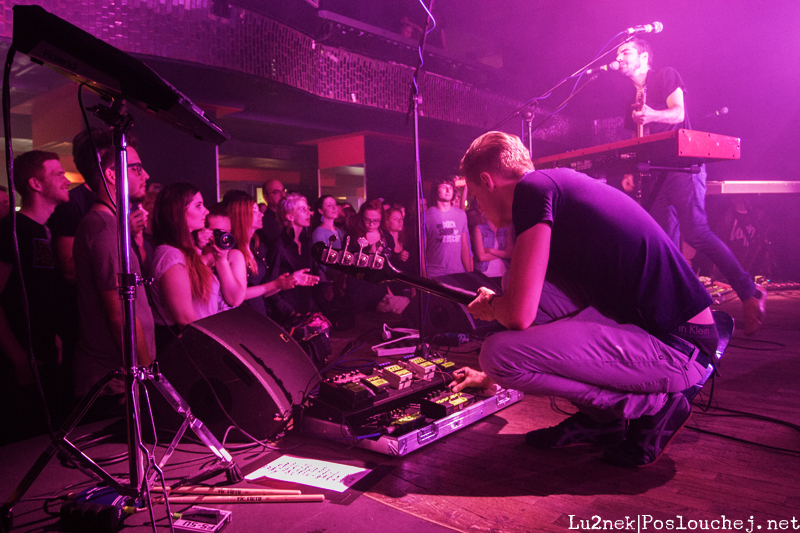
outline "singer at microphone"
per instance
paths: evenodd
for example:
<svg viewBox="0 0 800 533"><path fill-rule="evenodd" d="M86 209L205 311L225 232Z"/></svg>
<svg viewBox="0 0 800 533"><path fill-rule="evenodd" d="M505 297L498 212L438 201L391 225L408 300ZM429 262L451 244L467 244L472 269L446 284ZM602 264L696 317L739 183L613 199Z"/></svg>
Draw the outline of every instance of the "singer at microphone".
<svg viewBox="0 0 800 533"><path fill-rule="evenodd" d="M660 33L663 29L663 24L657 21L655 23L649 24L632 27L627 29L627 34L642 33Z"/></svg>
<svg viewBox="0 0 800 533"><path fill-rule="evenodd" d="M701 165L698 174L662 170L653 172L651 179L642 180L642 198L646 199L644 206L676 245L680 246L680 239L712 260L736 292L742 302L745 334L751 335L758 330L764 317L766 293L756 286L727 247L709 228L705 210L706 176L705 165ZM691 128L685 104L685 85L678 72L671 67L653 68L653 49L647 41L636 37L618 47L616 59L619 63L619 72L630 79L640 98L631 97L625 116L625 128L636 131L641 124L645 127L644 135ZM722 107L717 113L724 114ZM677 228L674 219L677 215Z"/></svg>
<svg viewBox="0 0 800 533"><path fill-rule="evenodd" d="M613 61L598 68L588 69L585 73L586 75L590 75L598 73L602 71L617 71L619 68L619 61Z"/></svg>

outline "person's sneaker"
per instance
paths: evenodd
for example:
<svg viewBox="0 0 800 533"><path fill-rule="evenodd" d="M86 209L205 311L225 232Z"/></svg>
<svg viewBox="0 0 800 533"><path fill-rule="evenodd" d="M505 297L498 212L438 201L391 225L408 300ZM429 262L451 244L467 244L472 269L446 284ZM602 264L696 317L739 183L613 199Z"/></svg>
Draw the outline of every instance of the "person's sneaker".
<svg viewBox="0 0 800 533"><path fill-rule="evenodd" d="M744 326L744 333L749 336L757 332L762 325L765 314L765 310L767 298L767 292L765 288L757 285L756 292L754 296L742 302L743 306Z"/></svg>
<svg viewBox="0 0 800 533"><path fill-rule="evenodd" d="M616 420L605 423L596 422L584 413L578 412L553 427L536 430L526 433L525 442L532 447L541 449L558 448L581 445L612 445L621 442L625 436L625 420Z"/></svg>
<svg viewBox="0 0 800 533"><path fill-rule="evenodd" d="M691 406L684 395L680 393L673 393L668 396L664 406L657 414L644 416L630 421L625 441L621 445L605 450L603 458L606 462L619 466L632 467L641 467L651 465L659 459L671 441L689 419L692 411Z"/></svg>

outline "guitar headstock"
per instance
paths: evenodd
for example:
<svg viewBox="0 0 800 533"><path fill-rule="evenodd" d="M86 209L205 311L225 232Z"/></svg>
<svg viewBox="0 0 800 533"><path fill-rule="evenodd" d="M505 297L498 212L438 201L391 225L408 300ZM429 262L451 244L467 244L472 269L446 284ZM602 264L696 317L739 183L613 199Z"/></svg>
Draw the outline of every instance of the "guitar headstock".
<svg viewBox="0 0 800 533"><path fill-rule="evenodd" d="M332 249L336 238L331 236L331 240L327 246L324 242L316 242L311 249L312 257L321 265L373 283L379 283L394 280L399 271L389 262L387 258L379 253L364 253L363 251L367 244L366 240L359 239L358 242L360 247L358 253L352 253L346 249L350 242L350 237L346 238L345 246L340 250Z"/></svg>
<svg viewBox="0 0 800 533"><path fill-rule="evenodd" d="M635 106L637 110L641 111L646 103L647 94L647 86L642 87L637 89L636 94L636 101Z"/></svg>

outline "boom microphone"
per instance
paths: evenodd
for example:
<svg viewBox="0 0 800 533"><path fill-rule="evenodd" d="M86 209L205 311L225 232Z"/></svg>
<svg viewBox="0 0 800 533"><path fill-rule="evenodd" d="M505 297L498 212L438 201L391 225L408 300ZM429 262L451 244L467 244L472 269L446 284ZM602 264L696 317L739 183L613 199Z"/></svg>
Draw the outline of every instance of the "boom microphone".
<svg viewBox="0 0 800 533"><path fill-rule="evenodd" d="M615 71L619 69L619 61L612 61L612 62L597 68L587 70L584 74L589 75L598 73L601 71Z"/></svg>
<svg viewBox="0 0 800 533"><path fill-rule="evenodd" d="M632 27L627 29L627 34L642 33L640 32L649 33L660 33L663 29L663 23L655 21L655 23L649 24Z"/></svg>

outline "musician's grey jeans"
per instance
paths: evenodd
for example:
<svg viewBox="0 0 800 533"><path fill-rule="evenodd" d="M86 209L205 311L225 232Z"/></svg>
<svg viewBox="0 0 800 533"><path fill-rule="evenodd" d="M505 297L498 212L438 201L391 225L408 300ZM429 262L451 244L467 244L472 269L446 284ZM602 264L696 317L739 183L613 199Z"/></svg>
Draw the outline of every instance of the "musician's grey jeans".
<svg viewBox="0 0 800 533"><path fill-rule="evenodd" d="M537 395L563 397L600 423L616 419L633 419L657 413L665 402L667 394L684 390L698 382L706 371L702 365L663 343L637 326L617 323L591 307L580 309L565 295L549 283L545 283L538 313L534 325L525 330L500 332L486 339L480 354L481 369L501 386Z"/></svg>
<svg viewBox="0 0 800 533"><path fill-rule="evenodd" d="M707 175L705 165L701 165L699 174L679 172L667 172L663 184L650 209L651 215L680 249L681 235L685 242L698 251L706 254L719 269L733 288L741 300L745 300L755 295L756 289L753 281L727 246L710 229L705 208L707 186L706 181ZM649 197L649 191L645 191L645 197Z"/></svg>

